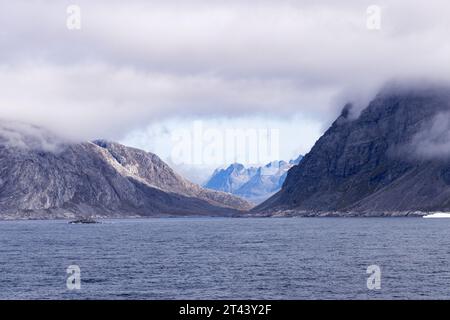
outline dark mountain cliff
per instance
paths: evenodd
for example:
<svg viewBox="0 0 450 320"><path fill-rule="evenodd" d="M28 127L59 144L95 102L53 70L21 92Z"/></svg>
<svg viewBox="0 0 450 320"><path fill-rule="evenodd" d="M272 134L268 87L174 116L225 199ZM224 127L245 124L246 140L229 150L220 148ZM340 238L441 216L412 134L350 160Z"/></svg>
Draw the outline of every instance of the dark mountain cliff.
<svg viewBox="0 0 450 320"><path fill-rule="evenodd" d="M301 163L290 170L281 191L256 208L256 212L278 212L289 211L294 214L307 215L333 212L354 215L388 215L397 214L406 215L416 211L423 212L450 211L450 89L437 87L422 89L404 87L383 90L355 120L350 117L350 105L346 106L340 116L317 142Z"/></svg>

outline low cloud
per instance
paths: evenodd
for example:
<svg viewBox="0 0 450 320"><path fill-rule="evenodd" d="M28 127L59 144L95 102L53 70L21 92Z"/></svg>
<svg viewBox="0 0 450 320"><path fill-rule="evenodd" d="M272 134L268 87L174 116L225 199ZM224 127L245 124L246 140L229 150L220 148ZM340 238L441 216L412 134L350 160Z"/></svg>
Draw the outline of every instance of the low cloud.
<svg viewBox="0 0 450 320"><path fill-rule="evenodd" d="M61 139L61 138L50 132L42 128L25 123L10 121L0 120L0 139L1 145L20 149L44 151L57 152L63 149L66 144L71 141Z"/></svg>
<svg viewBox="0 0 450 320"><path fill-rule="evenodd" d="M90 139L97 137L117 138L134 128L140 127L172 117L199 117L225 115L237 117L258 113L286 115L295 110L300 100L306 105L322 105L324 90L310 91L307 96L293 83L281 80L267 79L226 79L212 75L172 75L139 71L135 69L116 67L100 64L68 66L30 65L19 68L0 68L0 87L7 88L1 95L0 117L30 123L48 128L68 138Z"/></svg>
<svg viewBox="0 0 450 320"><path fill-rule="evenodd" d="M66 23L68 1L19 0L1 4L0 17L3 26L0 32L0 118L30 123L50 129L67 138L84 140L101 137L118 140L133 130L174 117L216 116L241 117L258 115L290 118L294 114L301 114L326 125L333 119L348 100L364 107L383 82L394 77L428 77L446 80L450 79L450 41L447 34L450 29L450 4L443 0L431 0L425 5L420 1L377 1L382 11L380 30L369 30L366 26L368 1L290 1L286 0L249 2L245 1L194 0L134 1L79 0L76 4L81 8L81 30L67 30Z"/></svg>
<svg viewBox="0 0 450 320"><path fill-rule="evenodd" d="M445 159L450 157L450 111L437 114L429 124L412 138L410 145L415 155L423 159Z"/></svg>

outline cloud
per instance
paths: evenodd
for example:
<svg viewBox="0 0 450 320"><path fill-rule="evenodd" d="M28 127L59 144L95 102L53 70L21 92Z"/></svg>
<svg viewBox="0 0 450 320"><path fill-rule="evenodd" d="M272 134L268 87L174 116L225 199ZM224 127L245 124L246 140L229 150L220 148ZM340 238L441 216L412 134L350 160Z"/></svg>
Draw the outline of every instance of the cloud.
<svg viewBox="0 0 450 320"><path fill-rule="evenodd" d="M6 118L40 125L60 133L69 138L79 137L84 139L98 136L117 137L118 133L126 132L132 128L146 125L150 122L160 121L169 116L209 116L220 115L239 116L255 112L264 113L289 113L300 99L309 105L315 105L321 101L320 94L324 92L310 93L306 98L290 84L274 80L244 79L225 80L214 75L172 75L156 73L147 73L128 68L120 68L95 64L71 66L55 66L30 64L19 68L0 68L0 86L4 91L1 96L0 118Z"/></svg>
<svg viewBox="0 0 450 320"><path fill-rule="evenodd" d="M69 141L61 139L45 129L24 123L1 120L0 123L0 139L1 145L22 149L44 151L57 152L63 149L64 147Z"/></svg>
<svg viewBox="0 0 450 320"><path fill-rule="evenodd" d="M408 148L413 150L414 154L422 159L446 159L450 157L450 111L442 112L436 115L429 124L416 134L412 139L412 140Z"/></svg>
<svg viewBox="0 0 450 320"><path fill-rule="evenodd" d="M173 117L194 116L225 116L238 117L258 115L289 117L297 112L325 124L332 120L349 98L363 107L380 85L392 77L429 77L448 80L450 76L450 41L448 37L450 26L450 4L443 0L432 0L425 5L420 1L377 1L382 10L381 31L368 30L366 26L366 10L371 2L351 0L344 2L328 1L240 1L196 0L133 1L79 0L82 20L81 30L70 31L66 27L66 7L73 2L59 1L19 0L1 4L0 19L2 26L0 33L0 117L43 126L69 138L86 139L101 137L117 139L136 129Z"/></svg>

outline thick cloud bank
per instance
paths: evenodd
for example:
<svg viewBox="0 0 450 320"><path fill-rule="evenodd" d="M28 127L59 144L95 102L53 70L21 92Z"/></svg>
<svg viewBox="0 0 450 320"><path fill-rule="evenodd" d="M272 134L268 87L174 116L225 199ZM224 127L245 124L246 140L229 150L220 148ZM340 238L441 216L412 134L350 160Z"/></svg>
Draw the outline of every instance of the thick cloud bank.
<svg viewBox="0 0 450 320"><path fill-rule="evenodd" d="M66 25L68 1L50 1L17 0L0 3L0 88L0 118L43 126L71 138L88 139L99 137L117 139L133 129L176 116L239 116L255 114L285 116L300 113L326 122L333 118L346 100L351 99L363 106L382 83L391 78L426 77L446 81L450 76L450 3L445 0L431 0L426 3L418 0L376 1L380 9L379 28L367 28L367 8L374 3L359 0L337 1L242 1L196 0L132 1L80 0L75 2L81 8L81 30L69 30Z"/></svg>

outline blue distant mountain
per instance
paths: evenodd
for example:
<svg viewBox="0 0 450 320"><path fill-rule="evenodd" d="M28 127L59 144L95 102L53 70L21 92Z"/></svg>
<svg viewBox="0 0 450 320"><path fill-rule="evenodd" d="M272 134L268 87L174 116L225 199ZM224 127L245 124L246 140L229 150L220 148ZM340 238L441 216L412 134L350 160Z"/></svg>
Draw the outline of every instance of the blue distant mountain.
<svg viewBox="0 0 450 320"><path fill-rule="evenodd" d="M261 167L251 167L247 168L243 165L239 163L232 164L226 168L220 168L215 170L211 177L204 185L205 188L230 193L239 196L257 204L265 200L280 190L286 178L288 170L295 165L299 164L303 157L300 155L297 159L293 159L288 162L282 160L270 162L266 165Z"/></svg>

